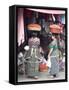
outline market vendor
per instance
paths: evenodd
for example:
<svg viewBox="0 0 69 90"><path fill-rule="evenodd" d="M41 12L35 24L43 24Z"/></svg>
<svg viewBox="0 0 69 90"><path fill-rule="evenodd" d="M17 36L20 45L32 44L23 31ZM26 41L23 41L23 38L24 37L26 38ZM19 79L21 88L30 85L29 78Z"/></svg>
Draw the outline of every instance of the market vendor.
<svg viewBox="0 0 69 90"><path fill-rule="evenodd" d="M37 79L38 78L39 70L39 62L38 57L39 59L41 55L39 51L40 40L37 36L37 33L34 31L40 31L41 28L40 25L36 24L30 24L29 26L28 24L28 28L31 32L32 31L34 32L32 33L30 38L28 40L29 49L26 54L25 56L27 63L26 64L27 72L27 76L33 78ZM37 58L36 59L36 57L37 57Z"/></svg>

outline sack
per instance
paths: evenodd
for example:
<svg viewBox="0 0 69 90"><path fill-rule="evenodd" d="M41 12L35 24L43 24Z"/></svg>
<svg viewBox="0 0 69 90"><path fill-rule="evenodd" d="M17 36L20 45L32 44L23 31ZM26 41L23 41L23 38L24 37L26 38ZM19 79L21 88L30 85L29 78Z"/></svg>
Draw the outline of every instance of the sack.
<svg viewBox="0 0 69 90"><path fill-rule="evenodd" d="M47 63L47 65L50 69L51 67L51 61L49 56Z"/></svg>

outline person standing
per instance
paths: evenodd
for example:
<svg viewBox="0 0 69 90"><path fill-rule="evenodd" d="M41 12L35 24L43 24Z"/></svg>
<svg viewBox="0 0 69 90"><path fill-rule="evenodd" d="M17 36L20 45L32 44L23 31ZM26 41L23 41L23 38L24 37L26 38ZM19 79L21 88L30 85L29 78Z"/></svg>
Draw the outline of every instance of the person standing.
<svg viewBox="0 0 69 90"><path fill-rule="evenodd" d="M27 70L27 76L30 77L35 78L33 79L38 79L39 69L39 60L37 59L39 59L41 55L39 51L39 48L38 48L40 44L40 40L37 36L37 33L33 33L31 37L31 39L30 37L28 41L29 49L26 55L25 54L25 58L27 61L27 66L26 64Z"/></svg>
<svg viewBox="0 0 69 90"><path fill-rule="evenodd" d="M54 76L52 77L57 77L59 73L59 59L58 61L59 57L58 46L56 35L58 34L52 34L52 41L49 45L49 50L50 48L48 55L48 60L50 57L51 62L50 75Z"/></svg>

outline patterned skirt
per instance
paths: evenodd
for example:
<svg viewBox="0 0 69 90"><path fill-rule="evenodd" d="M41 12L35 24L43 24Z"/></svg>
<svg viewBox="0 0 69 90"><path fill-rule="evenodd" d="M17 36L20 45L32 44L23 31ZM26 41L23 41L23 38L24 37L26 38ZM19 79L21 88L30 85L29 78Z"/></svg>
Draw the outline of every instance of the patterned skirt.
<svg viewBox="0 0 69 90"><path fill-rule="evenodd" d="M59 72L59 62L57 58L58 57L51 57L51 63L50 74L52 75L56 74L57 76Z"/></svg>

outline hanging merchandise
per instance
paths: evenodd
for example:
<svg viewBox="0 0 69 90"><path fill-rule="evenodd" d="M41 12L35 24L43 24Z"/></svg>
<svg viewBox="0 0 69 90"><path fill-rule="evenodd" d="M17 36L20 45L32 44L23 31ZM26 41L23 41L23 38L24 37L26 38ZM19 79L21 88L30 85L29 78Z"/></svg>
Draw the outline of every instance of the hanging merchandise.
<svg viewBox="0 0 69 90"><path fill-rule="evenodd" d="M65 24L65 14L61 15L61 23L64 24Z"/></svg>
<svg viewBox="0 0 69 90"><path fill-rule="evenodd" d="M57 21L56 20L54 15L52 13L53 22Z"/></svg>
<svg viewBox="0 0 69 90"><path fill-rule="evenodd" d="M34 12L32 12L32 16L30 24L31 23L36 23L36 13Z"/></svg>
<svg viewBox="0 0 69 90"><path fill-rule="evenodd" d="M21 51L18 55L18 73L21 74L25 75L25 60L24 56L22 52Z"/></svg>

